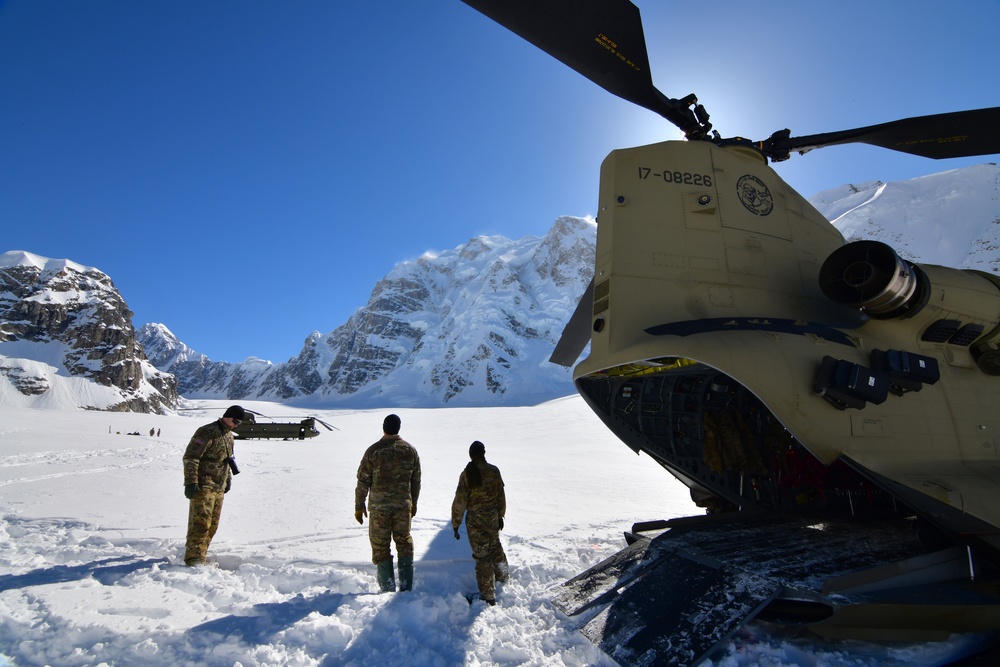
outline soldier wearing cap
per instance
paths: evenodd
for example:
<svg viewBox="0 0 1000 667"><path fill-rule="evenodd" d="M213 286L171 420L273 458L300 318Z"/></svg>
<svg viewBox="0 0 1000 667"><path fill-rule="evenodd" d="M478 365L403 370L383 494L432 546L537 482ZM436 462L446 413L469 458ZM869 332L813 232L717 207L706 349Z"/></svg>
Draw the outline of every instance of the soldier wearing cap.
<svg viewBox="0 0 1000 667"><path fill-rule="evenodd" d="M369 537L381 592L391 592L396 590L390 544L395 542L398 557L399 591L412 590L414 545L410 532L412 518L416 513L421 481L420 461L415 448L399 436L401 421L397 415L391 413L383 421L383 437L367 449L358 468L355 496L355 518L360 525L369 514Z"/></svg>
<svg viewBox="0 0 1000 667"><path fill-rule="evenodd" d="M499 469L486 461L484 443L475 440L469 448L470 461L460 475L452 507L452 526L456 540L460 539L459 529L464 518L475 564L477 583L480 595L484 601L491 605L495 604L495 582L505 582L509 575L507 558L500 541L499 531L503 529L506 506L504 483Z"/></svg>
<svg viewBox="0 0 1000 667"><path fill-rule="evenodd" d="M231 488L233 474L239 472L233 457L234 449L233 432L245 417L245 410L239 405L230 406L221 418L213 423L198 428L189 443L183 457L184 490L185 496L190 501L185 556L185 565L192 566L205 564L208 547L218 528L224 496Z"/></svg>

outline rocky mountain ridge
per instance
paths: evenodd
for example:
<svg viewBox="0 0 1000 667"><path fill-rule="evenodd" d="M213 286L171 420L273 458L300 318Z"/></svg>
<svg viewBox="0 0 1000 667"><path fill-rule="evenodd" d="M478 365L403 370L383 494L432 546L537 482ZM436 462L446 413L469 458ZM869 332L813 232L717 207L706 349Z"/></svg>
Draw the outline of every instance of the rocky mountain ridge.
<svg viewBox="0 0 1000 667"><path fill-rule="evenodd" d="M131 322L132 313L108 276L99 270L66 260L50 260L24 251L13 251L0 255L0 376L6 377L6 387L0 387L6 403L43 406L48 394L67 377L94 386L78 387L81 395L80 407L116 411L156 412L175 405L178 398L174 377L155 368L148 360Z"/></svg>

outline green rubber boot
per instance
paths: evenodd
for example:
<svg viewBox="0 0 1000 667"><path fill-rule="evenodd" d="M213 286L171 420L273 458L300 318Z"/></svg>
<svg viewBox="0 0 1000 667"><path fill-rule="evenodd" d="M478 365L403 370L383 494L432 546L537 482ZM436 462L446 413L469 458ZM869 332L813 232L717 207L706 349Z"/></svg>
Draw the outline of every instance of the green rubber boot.
<svg viewBox="0 0 1000 667"><path fill-rule="evenodd" d="M393 561L391 557L389 559L377 564L377 581L381 592L395 592L396 586L393 569Z"/></svg>
<svg viewBox="0 0 1000 667"><path fill-rule="evenodd" d="M398 562L398 568L400 591L411 591L413 582L413 558L412 557L401 557Z"/></svg>

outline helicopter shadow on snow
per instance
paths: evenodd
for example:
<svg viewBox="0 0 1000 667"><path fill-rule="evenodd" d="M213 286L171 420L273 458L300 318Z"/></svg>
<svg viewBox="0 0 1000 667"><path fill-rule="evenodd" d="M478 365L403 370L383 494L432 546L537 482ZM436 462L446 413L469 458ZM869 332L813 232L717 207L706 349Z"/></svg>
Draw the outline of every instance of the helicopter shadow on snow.
<svg viewBox="0 0 1000 667"><path fill-rule="evenodd" d="M436 533L423 557L414 564L414 592L394 594L381 606L376 614L342 651L333 651L321 664L326 667L350 664L378 652L376 645L382 635L401 631L413 637L424 635L426 621L420 618L424 606L421 602L421 581L438 582L444 577L453 577L454 561L468 559L468 567L462 563L463 576L455 582L456 592L461 592L459 586L465 582L465 570L473 571L471 555L464 532L462 542L455 541L449 522ZM190 629L187 634L196 643L214 644L213 636L233 637L251 645L269 643L276 636L314 612L327 616L334 616L339 608L355 599L372 593L348 593L326 592L308 597L300 594L284 602L256 604L248 613L231 615L207 622ZM460 663L464 658L466 641L476 617L486 608L483 603L470 605L469 615L454 624L447 638L451 646L438 643L430 648L437 654L446 654L446 660L453 658ZM440 590L441 586L431 583L430 590ZM472 575L469 579L475 586L475 579ZM391 625L392 631L384 630Z"/></svg>

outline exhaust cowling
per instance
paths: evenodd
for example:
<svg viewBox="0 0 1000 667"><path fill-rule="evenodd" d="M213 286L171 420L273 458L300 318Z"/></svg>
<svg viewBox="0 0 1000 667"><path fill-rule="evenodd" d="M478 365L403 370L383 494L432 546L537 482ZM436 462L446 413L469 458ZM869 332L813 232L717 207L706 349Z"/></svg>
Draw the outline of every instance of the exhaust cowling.
<svg viewBox="0 0 1000 667"><path fill-rule="evenodd" d="M888 319L915 314L924 303L928 287L926 276L917 266L900 258L890 246L877 241L856 241L843 246L830 254L819 271L819 283L822 291L831 301L859 308L874 319Z"/></svg>

